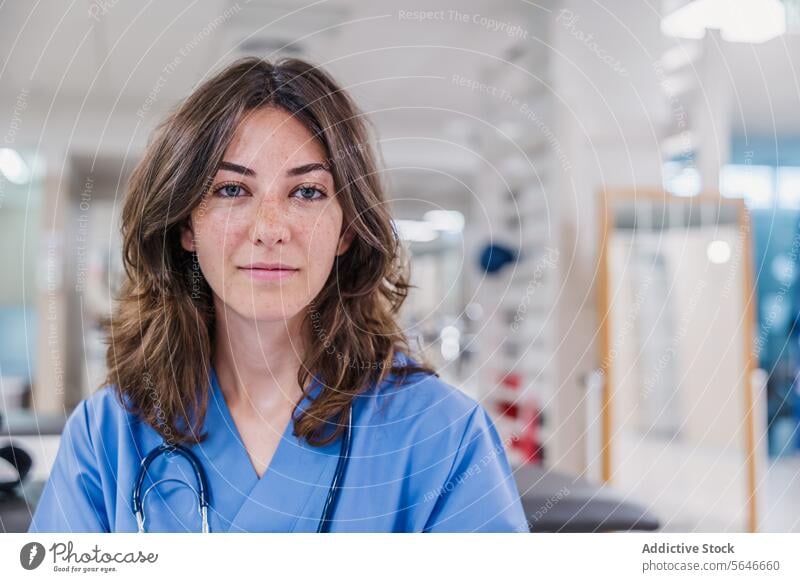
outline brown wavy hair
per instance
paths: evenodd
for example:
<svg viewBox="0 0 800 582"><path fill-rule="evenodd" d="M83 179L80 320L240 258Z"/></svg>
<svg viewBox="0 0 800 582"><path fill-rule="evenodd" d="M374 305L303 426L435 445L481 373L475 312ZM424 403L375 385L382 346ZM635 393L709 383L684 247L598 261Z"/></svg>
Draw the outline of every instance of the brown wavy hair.
<svg viewBox="0 0 800 582"><path fill-rule="evenodd" d="M343 429L343 416L354 397L395 374L398 382L417 372L437 375L420 355L410 362L396 356L399 351L409 353L408 341L395 319L409 289L406 257L390 218L363 114L328 74L302 59L281 59L275 63L249 56L233 63L203 83L159 124L131 177L122 213L124 278L114 310L107 322L106 385L113 384L120 402L159 432L168 443L196 443L206 438L200 434L206 413L215 317L211 289L199 270L195 255L183 249L179 239L193 209L201 203L241 120L255 108L280 107L301 122L324 148L343 211L343 230L352 229L355 238L347 251L337 258L325 286L307 309L303 328L313 335L296 380L305 393L312 374L318 378L324 388L305 411L294 410L294 434L319 447L336 439Z"/></svg>

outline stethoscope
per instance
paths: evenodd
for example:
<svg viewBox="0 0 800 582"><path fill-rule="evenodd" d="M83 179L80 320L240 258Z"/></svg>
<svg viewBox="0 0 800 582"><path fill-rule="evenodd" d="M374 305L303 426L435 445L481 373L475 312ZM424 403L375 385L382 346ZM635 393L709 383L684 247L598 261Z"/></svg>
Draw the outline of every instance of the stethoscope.
<svg viewBox="0 0 800 582"><path fill-rule="evenodd" d="M171 481L180 483L189 487L196 495L198 500L201 519L201 533L210 533L208 521L208 510L210 503L210 493L206 473L196 454L183 445L163 443L151 450L141 463L135 481L132 494L132 504L137 523L138 533L145 533L145 525L144 502L147 496L158 484ZM328 533L332 518L341 488L341 484L350 454L350 447L352 431L352 404L347 410L347 420L346 429L343 436L337 464L317 528L317 533ZM168 478L162 479L152 484L142 497L141 491L148 469L152 462L163 454L177 454L183 457L191 466L197 483L197 491L180 479Z"/></svg>

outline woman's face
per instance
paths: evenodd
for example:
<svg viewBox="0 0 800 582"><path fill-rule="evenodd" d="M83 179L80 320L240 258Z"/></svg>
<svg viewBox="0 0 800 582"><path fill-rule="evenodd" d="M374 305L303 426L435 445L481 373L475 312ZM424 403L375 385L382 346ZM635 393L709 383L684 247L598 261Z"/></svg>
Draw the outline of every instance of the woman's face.
<svg viewBox="0 0 800 582"><path fill-rule="evenodd" d="M186 250L196 251L200 268L215 296L215 300L244 317L261 321L289 320L304 310L320 292L330 273L336 256L345 253L351 240L341 237L343 211L335 195L333 175L327 170L324 150L302 123L280 108L266 108L253 111L239 126L203 201L191 214L190 229L183 232L181 243Z"/></svg>

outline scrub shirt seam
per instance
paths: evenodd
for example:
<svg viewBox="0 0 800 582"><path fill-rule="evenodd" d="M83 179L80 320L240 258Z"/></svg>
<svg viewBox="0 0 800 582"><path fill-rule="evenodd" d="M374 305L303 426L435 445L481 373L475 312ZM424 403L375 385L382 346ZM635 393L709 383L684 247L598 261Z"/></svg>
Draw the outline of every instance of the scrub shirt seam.
<svg viewBox="0 0 800 582"><path fill-rule="evenodd" d="M83 414L87 440L92 452L92 456L97 463L98 460L98 455L94 443L90 423L89 414L88 399L84 399L80 405L83 409ZM105 499L103 499L104 510L103 515L107 526L107 532L111 532L111 521L105 506ZM97 474L97 478L99 486L102 492L103 490L102 478L98 466ZM87 484L83 483L84 491ZM98 513L95 507L95 513Z"/></svg>
<svg viewBox="0 0 800 582"><path fill-rule="evenodd" d="M458 446L455 451L451 465L446 478L438 495L435 503L431 512L432 515L440 501L444 497L445 489L453 475L459 455L472 425L475 415L479 409L479 405L476 404L470 414L467 421L459 442ZM427 521L423 528L423 532L427 526Z"/></svg>
<svg viewBox="0 0 800 582"><path fill-rule="evenodd" d="M81 405L83 409L83 413L86 433L88 442L92 452L92 455L95 461L98 461L97 451L94 444L90 423L89 416L89 411L88 407L87 400L84 399ZM99 468L98 467L97 476L99 481L101 480ZM100 483L100 484L102 488L102 483Z"/></svg>
<svg viewBox="0 0 800 582"><path fill-rule="evenodd" d="M87 404L85 398L81 404L83 410L83 414L87 437L87 441L88 440L93 453L94 454L96 453L91 433L89 421L89 416Z"/></svg>

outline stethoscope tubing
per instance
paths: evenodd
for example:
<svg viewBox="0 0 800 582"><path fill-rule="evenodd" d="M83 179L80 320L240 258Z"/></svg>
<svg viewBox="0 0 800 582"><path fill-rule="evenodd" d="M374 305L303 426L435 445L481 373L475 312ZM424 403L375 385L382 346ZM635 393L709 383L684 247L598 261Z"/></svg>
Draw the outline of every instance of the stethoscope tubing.
<svg viewBox="0 0 800 582"><path fill-rule="evenodd" d="M178 454L188 461L195 475L197 486L196 494L198 499L202 533L209 533L210 529L208 521L208 509L210 505L210 491L206 474L202 464L194 453L183 445L162 442L159 446L150 451L140 464L132 493L132 507L137 523L137 530L140 534L145 532L144 500L150 490L142 496L142 488L149 468L153 461L163 454ZM347 410L346 415L347 421L345 430L341 440L340 452L335 471L317 528L318 533L329 533L333 513L341 491L341 483L349 460L352 436L352 405Z"/></svg>
<svg viewBox="0 0 800 582"><path fill-rule="evenodd" d="M352 431L352 406L347 408L347 422L341 445L339 457L336 469L325 503L317 529L317 533L328 533L330 528L332 514L339 496L341 478L345 473L347 464L349 460Z"/></svg>

